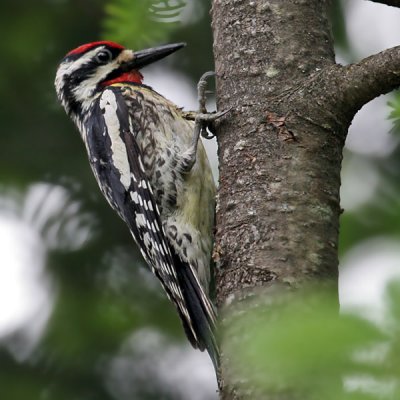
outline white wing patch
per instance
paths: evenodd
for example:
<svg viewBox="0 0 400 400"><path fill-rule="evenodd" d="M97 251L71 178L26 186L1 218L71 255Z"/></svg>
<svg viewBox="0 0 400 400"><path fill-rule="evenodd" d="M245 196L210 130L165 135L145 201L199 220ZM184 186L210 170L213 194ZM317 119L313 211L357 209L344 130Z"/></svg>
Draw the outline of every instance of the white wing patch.
<svg viewBox="0 0 400 400"><path fill-rule="evenodd" d="M117 114L118 104L114 92L110 90L105 90L100 100L100 107L104 114L104 118L108 134L111 140L111 147L113 154L112 158L113 160L113 164L118 170L120 174L120 180L125 189L128 190L130 186L131 178L131 173L125 144L120 135L120 123Z"/></svg>

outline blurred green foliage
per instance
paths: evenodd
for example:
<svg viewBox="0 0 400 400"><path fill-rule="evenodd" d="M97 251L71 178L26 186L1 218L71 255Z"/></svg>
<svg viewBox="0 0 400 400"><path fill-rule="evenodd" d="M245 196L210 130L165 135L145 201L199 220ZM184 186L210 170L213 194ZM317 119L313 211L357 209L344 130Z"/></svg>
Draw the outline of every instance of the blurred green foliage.
<svg viewBox="0 0 400 400"><path fill-rule="evenodd" d="M188 42L186 50L163 61L192 79L193 86L202 72L213 69L212 42L209 11L210 0L187 1L113 0L5 0L1 2L0 23L2 58L0 65L0 116L1 124L0 147L0 215L8 207L21 220L27 212L23 202L32 185L39 182L62 187L69 193L70 203L65 204L46 221L38 222L50 210L46 198L51 197L51 190L39 199L31 221L41 238L74 235L74 229L68 234L69 221L62 209L74 209L73 204L79 204L79 210L75 214L83 220L91 218L90 236L83 246L72 248L62 244L46 249L46 265L42 276L50 280L52 310L50 319L35 348L22 357L19 353L29 341L19 329L0 339L0 398L16 400L118 400L133 399L129 391L124 395L110 389L109 378L110 363L118 355L129 357L123 346L134 332L147 327L163 333L174 343L186 343L180 324L173 308L160 291L158 284L147 271L126 228L101 196L88 165L86 154L78 133L57 102L53 82L58 63L67 51L83 43L101 39L115 40L135 49L170 42ZM321 304L314 316L299 307L297 315L287 307L277 307L276 325L260 322L260 331L254 333L264 356L262 360L243 352L243 357L262 371L268 371L275 380L259 381L261 389L289 378L300 384L311 396L310 378L317 377L336 393L339 369L351 367L346 357L350 348L366 344L382 335L367 323L349 316L338 321L335 315L330 296L320 298ZM400 193L400 149L396 148L386 159L368 158L384 177L385 188L380 187L373 199L358 209L342 215L341 250L343 254L362 240L379 235L399 236L400 203L397 196L386 197L390 187L390 193ZM334 30L337 44L351 56L343 20L343 9L337 0L333 12ZM141 384L152 388L139 399L176 399L151 380L142 380ZM392 105L392 116L398 121L399 105L397 96ZM265 331L274 348L269 347L260 332ZM392 364L398 368L397 353L393 352ZM279 354L279 348L291 350L283 354ZM277 370L271 371L268 365L276 365ZM394 314L398 320L398 309L392 308ZM288 371L280 377L277 371ZM249 351L258 349L249 345Z"/></svg>
<svg viewBox="0 0 400 400"><path fill-rule="evenodd" d="M76 217L92 219L90 235L84 245L71 249L61 244L58 248L47 248L45 276L49 278L52 306L51 316L39 343L32 352L20 356L28 339L19 329L0 339L0 398L17 400L91 400L111 400L122 396L109 388L107 379L112 361L119 353L123 345L136 330L146 327L161 332L173 343L187 344L180 323L173 308L161 291L158 283L147 270L127 229L102 197L89 167L85 150L77 131L57 101L53 85L57 64L69 50L83 43L103 39L114 40L134 49L175 41L185 41L189 46L179 54L179 62L174 56L163 62L193 78L193 86L200 72L213 69L211 31L208 14L209 1L195 2L196 17L184 18L181 14L187 11L186 2L175 2L104 0L6 0L1 3L0 28L3 39L0 84L1 155L0 160L0 214L10 212L20 220L26 214L31 214L37 231L44 241L47 236L61 237L60 230L76 236L80 226L71 227L67 218L61 218L63 208L74 207L72 201L80 205ZM60 207L59 215L54 215L43 221L50 211L46 198L51 197L51 193L44 193L34 210L23 207L31 186L38 182L64 187L69 194L72 203ZM153 388L151 394L140 398L168 398L163 387L154 381L146 383ZM11 190L12 195L2 199Z"/></svg>
<svg viewBox="0 0 400 400"><path fill-rule="evenodd" d="M400 91L398 90L393 93L393 100L388 103L389 106L391 110L389 117L393 122L394 126L394 131L400 133Z"/></svg>
<svg viewBox="0 0 400 400"><path fill-rule="evenodd" d="M351 314L338 315L336 288L307 287L294 293L281 293L275 297L270 295L264 305L230 316L225 316L226 326L226 353L233 366L232 374L237 374L244 386L263 394L269 399L285 399L288 395L290 399L325 400L359 400L398 399L400 395L400 307L400 283L389 286L388 295L390 328L386 332L378 329L374 324ZM263 305L262 298L256 301Z"/></svg>
<svg viewBox="0 0 400 400"><path fill-rule="evenodd" d="M151 0L134 1L128 0L110 0L105 7L106 15L104 19L104 30L103 37L123 44L127 47L135 49L146 47L158 42L162 43L166 41L172 31L179 30L181 14L186 4L185 1L174 2Z"/></svg>
<svg viewBox="0 0 400 400"><path fill-rule="evenodd" d="M339 239L339 253L342 256L353 247L362 241L379 237L384 237L396 240L400 239L400 139L400 96L398 91L391 94L391 99L388 103L387 117L392 123L392 128L390 132L395 143L393 150L387 155L382 156L376 155L355 155L348 151L345 151L343 163L346 169L346 160L356 157L362 160L379 175L379 181L371 197L355 209L349 211L345 209L341 219L341 229ZM376 135L383 134L382 132L376 132Z"/></svg>

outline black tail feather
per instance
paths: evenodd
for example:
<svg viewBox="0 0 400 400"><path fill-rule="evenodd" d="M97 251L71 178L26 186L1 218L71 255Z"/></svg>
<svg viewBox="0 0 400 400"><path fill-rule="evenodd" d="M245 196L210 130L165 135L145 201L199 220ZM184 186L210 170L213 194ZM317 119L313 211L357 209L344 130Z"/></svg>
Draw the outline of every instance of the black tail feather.
<svg viewBox="0 0 400 400"><path fill-rule="evenodd" d="M193 346L202 350L206 349L214 365L215 370L219 371L219 351L216 336L216 327L215 325L216 317L213 306L208 298L205 298L205 294L199 286L198 279L194 276L194 272L188 264L182 262L176 254L173 254L174 260L176 267L177 275L187 306L194 330L198 339L194 339L189 327L185 325L186 323L183 319L185 331ZM205 304L206 301L211 304Z"/></svg>

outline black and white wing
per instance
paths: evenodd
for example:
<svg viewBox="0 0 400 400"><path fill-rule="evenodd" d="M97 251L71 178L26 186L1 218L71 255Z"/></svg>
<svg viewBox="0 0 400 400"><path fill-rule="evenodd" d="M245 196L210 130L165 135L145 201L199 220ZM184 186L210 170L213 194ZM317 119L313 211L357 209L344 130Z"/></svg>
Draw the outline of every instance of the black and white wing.
<svg viewBox="0 0 400 400"><path fill-rule="evenodd" d="M145 260L161 282L168 296L175 304L182 320L187 336L194 347L207 348L212 358L217 358L216 345L214 335L215 316L213 309L192 268L188 265L183 263L170 246L163 230L159 212L150 182L145 172L139 147L135 138L135 132L131 132L128 109L125 100L118 87L109 87L103 91L95 106L91 118L87 123L87 147L93 169L100 187L108 201L126 223Z"/></svg>

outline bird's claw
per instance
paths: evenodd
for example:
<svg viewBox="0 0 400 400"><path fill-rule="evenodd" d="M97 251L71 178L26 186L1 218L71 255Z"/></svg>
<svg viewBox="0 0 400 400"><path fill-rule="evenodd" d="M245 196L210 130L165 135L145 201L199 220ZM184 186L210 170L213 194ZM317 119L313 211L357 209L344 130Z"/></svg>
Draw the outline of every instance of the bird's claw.
<svg viewBox="0 0 400 400"><path fill-rule="evenodd" d="M207 79L215 75L215 71L208 71L203 74L200 79L197 86L198 94L199 108L199 112L196 116L195 123L200 125L200 132L202 137L206 139L211 139L215 137L214 130L214 122L219 118L226 114L230 109L227 110L208 113L206 107L206 95L213 92L206 90L207 84Z"/></svg>
<svg viewBox="0 0 400 400"><path fill-rule="evenodd" d="M199 112L202 113L207 113L206 104L207 97L208 91L206 90L208 77L209 78L216 75L214 71L209 71L207 72L206 72L201 76L197 85L198 98L199 106Z"/></svg>

